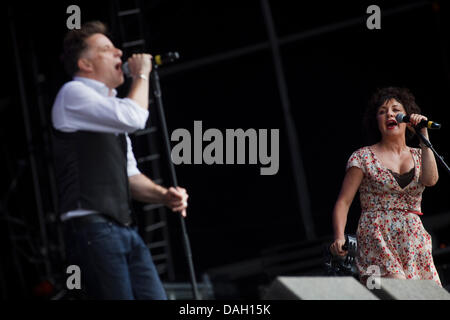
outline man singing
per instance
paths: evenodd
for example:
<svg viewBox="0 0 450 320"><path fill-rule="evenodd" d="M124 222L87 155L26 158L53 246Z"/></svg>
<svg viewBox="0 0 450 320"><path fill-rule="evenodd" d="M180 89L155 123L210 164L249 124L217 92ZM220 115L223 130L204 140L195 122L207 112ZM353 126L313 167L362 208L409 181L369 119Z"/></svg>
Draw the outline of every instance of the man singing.
<svg viewBox="0 0 450 320"><path fill-rule="evenodd" d="M127 97L123 99L117 98L115 89L125 81L122 71L122 52L114 46L106 34L107 28L100 22L84 23L81 29L69 31L64 40L64 65L67 73L74 78L60 89L52 108L52 119L55 130L55 161L59 198L59 211L63 222L68 262L80 266L82 287L89 299L166 299L166 295L148 249L132 224L130 198L144 202L161 203L186 217L187 191L181 187L167 189L153 182L138 170L128 133L144 128L148 117L149 75L151 71L151 54L135 54L127 60L133 80Z"/></svg>

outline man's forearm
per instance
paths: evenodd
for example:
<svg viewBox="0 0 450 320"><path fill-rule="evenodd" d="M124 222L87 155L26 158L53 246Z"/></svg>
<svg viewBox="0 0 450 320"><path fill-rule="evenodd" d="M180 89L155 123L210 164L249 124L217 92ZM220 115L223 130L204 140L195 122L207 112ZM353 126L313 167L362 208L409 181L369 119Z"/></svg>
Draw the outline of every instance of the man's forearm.
<svg viewBox="0 0 450 320"><path fill-rule="evenodd" d="M151 60L152 56L148 54L133 54L128 60L128 64L130 71L130 73L133 79L128 97L133 100L140 105L144 109L148 110L149 91L149 80L150 74L152 67Z"/></svg>
<svg viewBox="0 0 450 320"><path fill-rule="evenodd" d="M142 174L140 174L129 177L130 187L132 198L138 201L150 203L163 203L164 199L164 195L167 193L167 189L153 182L149 178Z"/></svg>
<svg viewBox="0 0 450 320"><path fill-rule="evenodd" d="M138 77L136 77L133 81L131 85L130 91L127 97L131 99L137 103L138 105L147 110L148 110L149 90L149 85L148 80Z"/></svg>

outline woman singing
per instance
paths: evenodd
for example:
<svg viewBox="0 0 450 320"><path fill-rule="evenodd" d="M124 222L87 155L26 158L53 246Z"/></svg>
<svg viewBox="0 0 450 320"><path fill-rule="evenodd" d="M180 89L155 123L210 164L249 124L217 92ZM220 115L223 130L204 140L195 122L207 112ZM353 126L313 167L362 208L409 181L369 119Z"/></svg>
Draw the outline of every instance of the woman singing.
<svg viewBox="0 0 450 320"><path fill-rule="evenodd" d="M349 208L359 188L362 213L357 227L358 253L356 262L361 281L364 285L368 277L372 274L367 270L371 266L378 266L382 277L402 279L420 279L433 280L442 286L433 261L431 238L429 234L424 228L420 219L422 194L426 186L434 186L438 179L438 172L434 155L430 149L421 144L419 148L411 148L406 143L406 139L412 137L413 126L428 118L421 114L414 97L408 89L391 87L377 90L370 100L365 117L365 125L375 137L378 142L370 146L362 147L353 153L347 163L347 171L333 213L334 241L330 248L333 254L343 256L347 253L341 248L345 242L344 232ZM399 112L410 116L410 123L397 123L396 116ZM419 130L428 139L428 133L426 127Z"/></svg>

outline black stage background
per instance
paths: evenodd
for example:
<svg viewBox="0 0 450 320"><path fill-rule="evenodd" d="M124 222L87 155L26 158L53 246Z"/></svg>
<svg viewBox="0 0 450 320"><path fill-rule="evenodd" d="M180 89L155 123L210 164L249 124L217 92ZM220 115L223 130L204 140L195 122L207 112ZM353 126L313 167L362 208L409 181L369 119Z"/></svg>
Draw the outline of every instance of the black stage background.
<svg viewBox="0 0 450 320"><path fill-rule="evenodd" d="M391 1L387 2L326 2L270 1L276 32L280 38L328 26L329 31L282 45L281 51L293 118L296 126L317 239L325 241L332 236L331 213L341 185L346 162L351 153L365 143L361 122L363 112L369 97L375 88L385 86L406 86L412 90L424 114L442 124L442 130L430 133L431 142L446 160L450 159L448 113L450 85L449 54L449 4L444 2ZM257 259L266 250L280 245L307 242L297 198L279 93L277 87L271 52L268 48L253 53L176 72L165 72L161 67L161 84L169 129L186 128L192 133L195 119L203 121L203 129L276 128L280 129L280 171L274 176L260 176L259 165L180 165L176 167L179 183L188 189L190 197L187 223L196 271L199 277L210 270L224 265ZM49 159L46 155L47 144L42 137L43 121L48 123L53 100L59 87L67 80L59 60L63 36L66 32L67 7L72 4L80 5L82 22L97 19L109 23L111 1L71 1L23 3L23 1L4 3L1 18L3 77L0 99L1 169L0 194L4 195L18 171L20 159L24 169L8 205L10 214L25 217L32 234L37 235L36 201L30 168L27 164L29 159L11 30L14 25L25 84L32 139L31 150L36 157L44 204L50 201L45 167ZM260 1L169 1L142 1L146 38L150 54L179 51L182 59L168 69L222 53L268 41ZM450 177L441 171L439 183L425 191L423 204L424 220L434 218L440 221L431 231L436 251L450 244L449 229L443 217L449 214ZM1 256L4 298L24 296L15 284L18 279L3 218ZM171 214L171 236L175 260L176 282L188 282L188 275L177 221ZM404 8L382 18L382 30L367 30L365 23L369 4L379 4L383 14L394 8ZM21 260L26 272L27 296L42 279L33 262ZM357 197L350 211L347 232L355 233L359 214L359 205ZM442 281L450 282L446 269L448 254L439 260ZM37 88L31 80L34 60L42 83ZM334 24L359 17L362 21L341 29ZM45 109L40 113L36 106L41 98ZM236 297L255 297L250 292Z"/></svg>

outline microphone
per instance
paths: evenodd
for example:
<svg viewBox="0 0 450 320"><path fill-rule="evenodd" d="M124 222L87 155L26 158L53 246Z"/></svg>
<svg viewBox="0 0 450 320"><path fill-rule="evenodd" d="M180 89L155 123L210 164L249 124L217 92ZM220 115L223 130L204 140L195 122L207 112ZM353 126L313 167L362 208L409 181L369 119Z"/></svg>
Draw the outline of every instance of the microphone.
<svg viewBox="0 0 450 320"><path fill-rule="evenodd" d="M179 53L177 52L170 52L160 55L156 55L154 58L155 64L159 66L169 63L171 63L179 59L180 57Z"/></svg>
<svg viewBox="0 0 450 320"><path fill-rule="evenodd" d="M158 55L156 55L153 60L156 65L159 66L174 62L174 61L179 59L180 57L179 53L177 52L169 52L164 54ZM132 76L131 75L128 64L128 62L124 62L122 65L122 70L124 74L128 77Z"/></svg>
<svg viewBox="0 0 450 320"><path fill-rule="evenodd" d="M424 120L423 120L417 124L416 127L417 128L422 128L426 127L429 129L439 129L441 128L441 124L436 123L436 122ZM396 121L399 123L403 122L408 123L410 123L410 117L411 116L400 113L396 115Z"/></svg>

